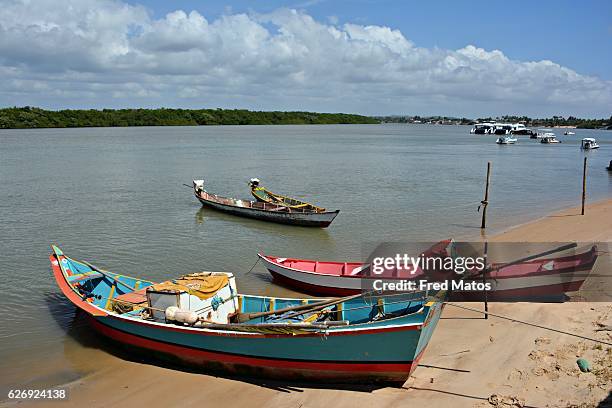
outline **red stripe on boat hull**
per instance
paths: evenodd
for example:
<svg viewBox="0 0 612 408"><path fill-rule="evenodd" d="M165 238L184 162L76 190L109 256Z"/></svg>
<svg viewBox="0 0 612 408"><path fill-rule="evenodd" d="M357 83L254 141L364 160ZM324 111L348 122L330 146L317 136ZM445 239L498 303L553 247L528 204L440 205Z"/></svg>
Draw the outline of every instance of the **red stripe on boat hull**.
<svg viewBox="0 0 612 408"><path fill-rule="evenodd" d="M178 360L185 365L202 367L213 371L239 375L308 381L335 381L345 383L362 382L404 383L417 366L424 350L413 362L403 363L379 363L314 362L263 358L212 352L168 343L145 338L109 327L94 317L87 315L90 325L101 334L117 342L151 352L157 356L174 362Z"/></svg>

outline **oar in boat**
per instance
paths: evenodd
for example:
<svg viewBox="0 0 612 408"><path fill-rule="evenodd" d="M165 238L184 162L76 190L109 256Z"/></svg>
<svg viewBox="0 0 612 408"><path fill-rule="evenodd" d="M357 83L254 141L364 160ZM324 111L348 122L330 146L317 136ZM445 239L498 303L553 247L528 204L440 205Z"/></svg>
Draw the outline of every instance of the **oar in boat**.
<svg viewBox="0 0 612 408"><path fill-rule="evenodd" d="M92 264L86 261L80 261L83 263L88 266L93 270L111 279L117 283L119 283L130 289L132 291L136 291L136 288L133 287L121 281L117 278L102 270L98 268Z"/></svg>
<svg viewBox="0 0 612 408"><path fill-rule="evenodd" d="M262 317L290 312L304 311L305 313L314 309L322 308L340 303L363 296L364 294L360 293L355 295L339 298L328 299L323 301L310 304L306 304L282 308L280 309L263 312L249 313L238 313L236 316L236 320L240 323L245 322L260 317Z"/></svg>
<svg viewBox="0 0 612 408"><path fill-rule="evenodd" d="M501 265L491 269L486 269L475 274L474 277L484 274L485 272L488 273L500 270L500 269L536 259L544 256L563 251L577 247L577 243L571 243L565 245L536 254L532 255L507 263Z"/></svg>
<svg viewBox="0 0 612 408"><path fill-rule="evenodd" d="M313 312L318 312L326 308L346 301L356 297L362 296L363 294L355 295L346 298L340 298L330 302L313 307L312 308L299 311L296 311L285 316L284 317L288 319L302 315L306 313Z"/></svg>

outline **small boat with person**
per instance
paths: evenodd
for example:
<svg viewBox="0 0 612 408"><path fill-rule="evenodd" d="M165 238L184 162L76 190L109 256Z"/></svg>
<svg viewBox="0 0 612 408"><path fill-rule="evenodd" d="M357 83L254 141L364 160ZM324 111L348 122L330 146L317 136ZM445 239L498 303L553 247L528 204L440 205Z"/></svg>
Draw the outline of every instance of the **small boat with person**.
<svg viewBox="0 0 612 408"><path fill-rule="evenodd" d="M517 142L518 138L514 136L508 135L500 137L496 140L497 145L498 144L503 145L514 144Z"/></svg>
<svg viewBox="0 0 612 408"><path fill-rule="evenodd" d="M301 209L321 213L325 212L325 208L319 207L307 202L274 193L268 190L264 187L260 185L260 180L257 178L252 178L249 182L249 186L251 189L252 196L258 201L278 205L283 205L292 209Z"/></svg>
<svg viewBox="0 0 612 408"><path fill-rule="evenodd" d="M564 135L575 135L575 132L570 131L566 131L565 130Z"/></svg>
<svg viewBox="0 0 612 408"><path fill-rule="evenodd" d="M581 149L586 150L598 149L600 147L597 142L596 139L592 138L583 138L581 142Z"/></svg>
<svg viewBox="0 0 612 408"><path fill-rule="evenodd" d="M384 296L362 293L341 298L321 299L280 298L239 294L233 274L222 272L201 272L162 282L155 282L100 269L86 261L79 261L67 256L57 246L53 246L49 257L54 278L62 293L84 315L92 330L122 346L158 358L223 374L275 378L285 380L403 384L417 366L434 331L443 308L443 303L427 297L426 293L416 291Z"/></svg>
<svg viewBox="0 0 612 408"><path fill-rule="evenodd" d="M339 210L333 211L327 211L324 209L317 210L309 207L294 207L284 202L271 203L259 201L242 200L220 196L207 192L204 188L204 180L193 180L193 189L195 197L199 200L202 205L217 210L244 217L277 223L301 226L325 228L329 226L339 213Z"/></svg>

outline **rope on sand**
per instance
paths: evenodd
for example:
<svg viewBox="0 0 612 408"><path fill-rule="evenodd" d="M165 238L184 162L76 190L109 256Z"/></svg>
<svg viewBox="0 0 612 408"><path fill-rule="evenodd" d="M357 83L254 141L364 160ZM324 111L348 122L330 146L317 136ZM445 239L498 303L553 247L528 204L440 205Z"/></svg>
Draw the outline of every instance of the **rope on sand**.
<svg viewBox="0 0 612 408"><path fill-rule="evenodd" d="M530 326L563 334L575 337L610 346L612 346L612 343L600 340L561 330L533 323L520 320L514 318L493 313L488 310L487 314L498 318L504 319L523 324ZM448 302L443 302L447 305L484 314L485 311L478 309L456 304Z"/></svg>

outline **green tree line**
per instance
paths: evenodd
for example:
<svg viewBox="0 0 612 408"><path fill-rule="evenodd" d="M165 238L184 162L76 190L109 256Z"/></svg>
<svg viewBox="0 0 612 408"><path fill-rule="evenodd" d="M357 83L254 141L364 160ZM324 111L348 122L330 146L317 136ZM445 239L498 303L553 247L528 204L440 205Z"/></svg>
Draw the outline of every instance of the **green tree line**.
<svg viewBox="0 0 612 408"><path fill-rule="evenodd" d="M184 126L207 125L278 125L301 124L371 124L380 123L376 119L361 115L338 113L328 113L265 111L253 111L236 109L125 109L81 110L48 110L26 106L0 109L0 128L8 129L13 128L55 128L78 127L117 127L140 126Z"/></svg>

